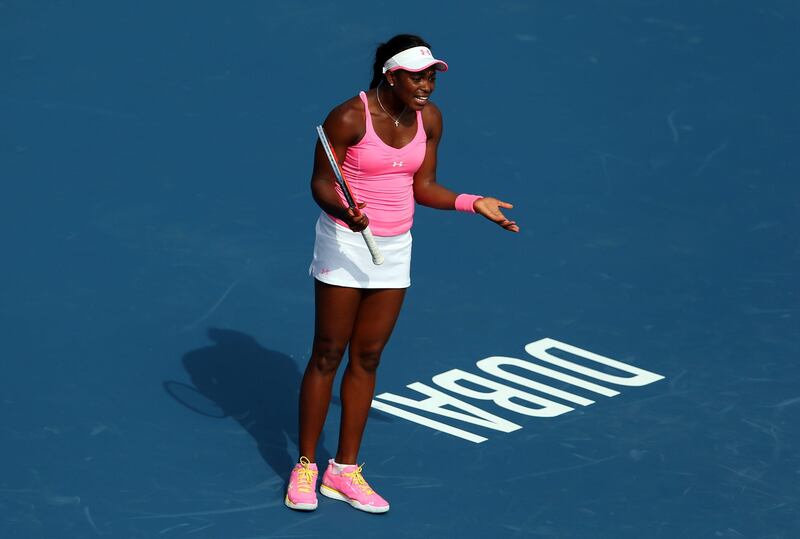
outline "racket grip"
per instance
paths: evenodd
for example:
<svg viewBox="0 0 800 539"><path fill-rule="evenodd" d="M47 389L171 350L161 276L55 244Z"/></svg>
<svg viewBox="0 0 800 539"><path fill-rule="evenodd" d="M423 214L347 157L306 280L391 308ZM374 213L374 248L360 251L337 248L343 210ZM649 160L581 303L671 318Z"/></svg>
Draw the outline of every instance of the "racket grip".
<svg viewBox="0 0 800 539"><path fill-rule="evenodd" d="M366 227L361 233L368 248L372 257L373 262L375 265L379 265L383 264L384 260L383 256L380 252L376 243L373 235L369 227Z"/></svg>

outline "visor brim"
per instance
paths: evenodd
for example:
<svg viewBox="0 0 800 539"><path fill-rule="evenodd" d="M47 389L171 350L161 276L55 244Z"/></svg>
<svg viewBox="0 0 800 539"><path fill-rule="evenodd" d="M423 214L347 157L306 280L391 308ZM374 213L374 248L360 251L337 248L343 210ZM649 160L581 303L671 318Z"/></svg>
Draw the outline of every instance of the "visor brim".
<svg viewBox="0 0 800 539"><path fill-rule="evenodd" d="M424 71L434 65L437 71L447 71L449 67L447 63L441 60L433 60L433 61L422 64L418 66L407 66L401 65L395 66L386 71L392 72L399 70L403 70L411 72L417 72Z"/></svg>

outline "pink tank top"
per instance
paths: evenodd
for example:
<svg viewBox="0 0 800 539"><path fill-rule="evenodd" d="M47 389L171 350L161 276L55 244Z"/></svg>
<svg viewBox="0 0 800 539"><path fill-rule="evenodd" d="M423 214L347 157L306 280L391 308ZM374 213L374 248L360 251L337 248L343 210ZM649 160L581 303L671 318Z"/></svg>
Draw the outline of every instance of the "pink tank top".
<svg viewBox="0 0 800 539"><path fill-rule="evenodd" d="M362 91L359 95L365 107L366 125L365 135L356 145L348 147L342 167L345 176L355 199L359 202L366 202L367 206L364 211L368 215L372 232L377 236L394 236L407 232L412 227L414 210L413 176L420 167L425 157L427 137L423 126L421 110L416 112L417 131L413 139L402 148L394 148L382 141L374 131L368 106L366 94ZM345 226L343 222L330 216L337 222ZM339 193L343 203L343 195Z"/></svg>

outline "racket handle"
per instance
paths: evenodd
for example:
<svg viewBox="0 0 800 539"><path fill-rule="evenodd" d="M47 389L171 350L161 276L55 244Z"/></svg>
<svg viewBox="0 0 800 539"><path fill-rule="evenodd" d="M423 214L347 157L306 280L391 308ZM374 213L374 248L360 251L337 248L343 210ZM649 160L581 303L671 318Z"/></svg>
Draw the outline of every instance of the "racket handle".
<svg viewBox="0 0 800 539"><path fill-rule="evenodd" d="M384 260L383 256L380 252L376 243L373 235L369 227L366 227L361 233L368 248L372 257L373 262L375 265L379 265L383 264Z"/></svg>

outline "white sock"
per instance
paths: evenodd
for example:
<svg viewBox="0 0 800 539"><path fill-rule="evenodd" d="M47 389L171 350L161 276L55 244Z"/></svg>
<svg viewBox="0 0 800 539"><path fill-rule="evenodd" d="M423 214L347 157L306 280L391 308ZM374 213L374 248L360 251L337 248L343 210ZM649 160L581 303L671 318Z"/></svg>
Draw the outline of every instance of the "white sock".
<svg viewBox="0 0 800 539"><path fill-rule="evenodd" d="M337 463L333 458L329 461L333 468L333 473L336 474L341 474L342 472L346 467L353 466L352 464L343 464Z"/></svg>

